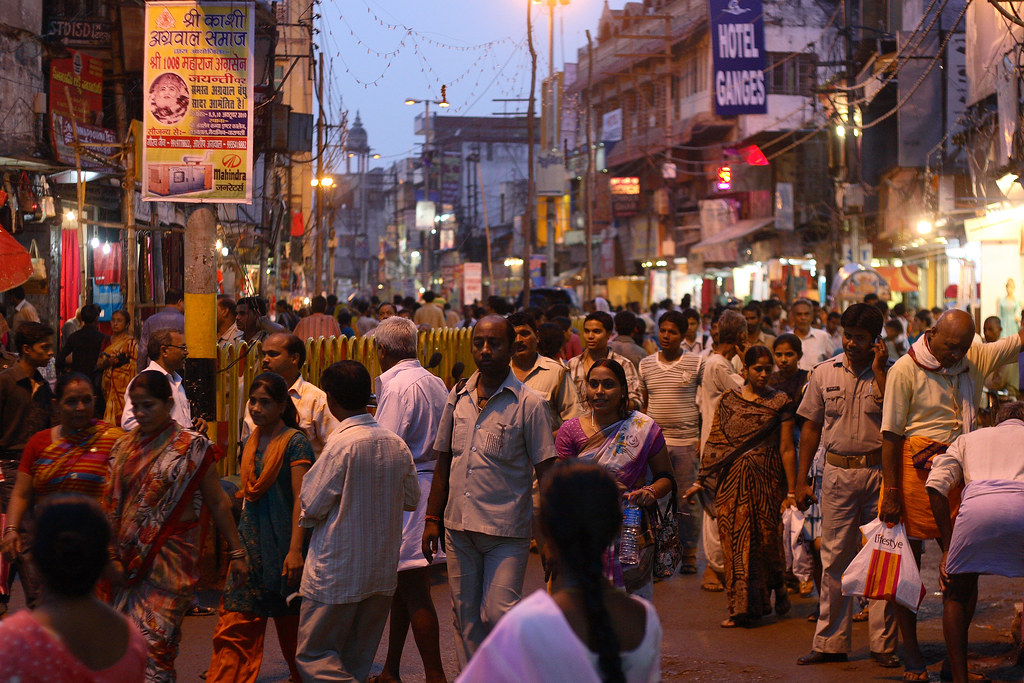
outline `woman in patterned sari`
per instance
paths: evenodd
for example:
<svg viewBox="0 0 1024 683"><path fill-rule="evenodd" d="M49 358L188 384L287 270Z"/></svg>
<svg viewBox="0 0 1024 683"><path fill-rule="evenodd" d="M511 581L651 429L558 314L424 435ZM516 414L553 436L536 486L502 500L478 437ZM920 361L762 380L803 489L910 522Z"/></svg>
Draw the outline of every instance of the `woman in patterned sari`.
<svg viewBox="0 0 1024 683"><path fill-rule="evenodd" d="M18 565L19 571L28 571L24 578L29 606L33 605L38 596L35 590L37 586L29 555L31 530L27 527L29 509L47 496L57 493L78 493L99 501L102 496L107 478L108 462L113 444L123 433L119 428L93 418L95 398L92 381L81 373L69 373L59 380L55 388L56 410L60 425L36 433L28 442L22 455L7 512L2 544L3 553Z"/></svg>
<svg viewBox="0 0 1024 683"><path fill-rule="evenodd" d="M220 533L226 538L230 549L229 580L240 581L248 571L247 557L232 517L231 504L221 487L213 461L211 443L199 433L183 429L171 419L173 400L168 378L158 371L143 371L130 383L129 393L139 427L118 440L113 449L105 501L113 532L111 554L114 583L114 607L129 616L142 632L149 646L146 681L176 681L174 668L184 615L191 605L195 586L199 576L199 511L206 504Z"/></svg>
<svg viewBox="0 0 1024 683"><path fill-rule="evenodd" d="M109 342L100 355L98 367L102 372L100 385L105 399L104 420L119 427L124 405L124 395L132 378L137 364L137 340L129 333L130 319L129 314L123 310L113 312L111 319L112 334Z"/></svg>
<svg viewBox="0 0 1024 683"><path fill-rule="evenodd" d="M587 374L586 389L590 412L562 423L556 437L556 449L561 459L575 458L603 466L616 478L625 500L641 507L653 506L658 499L670 493L674 486L674 476L665 441L660 428L650 417L641 412L628 410L629 393L625 371L616 360L602 359L595 362ZM618 539L605 559L605 573L618 587L626 587L630 592L649 599L653 597L653 562L644 568L643 575L635 578L634 565L623 566L619 560L619 543ZM646 485L648 472L652 472L652 484Z"/></svg>
<svg viewBox="0 0 1024 683"><path fill-rule="evenodd" d="M748 349L744 356L746 382L741 390L732 390L722 395L715 414L710 434L703 452L698 480L686 493L688 500L703 488L713 499L725 562L725 579L730 617L721 623L723 629L749 625L771 611L771 592L775 591L775 612L781 616L788 612L790 605L784 581L785 565L781 535L781 513L784 506L794 505L795 453L793 442L793 406L787 394L767 386L773 365L772 353L765 347L757 345Z"/></svg>

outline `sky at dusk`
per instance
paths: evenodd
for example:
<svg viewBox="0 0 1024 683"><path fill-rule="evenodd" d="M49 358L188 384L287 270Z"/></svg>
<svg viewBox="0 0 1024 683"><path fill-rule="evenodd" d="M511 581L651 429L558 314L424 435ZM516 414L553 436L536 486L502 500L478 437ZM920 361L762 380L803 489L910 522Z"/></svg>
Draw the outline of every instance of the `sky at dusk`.
<svg viewBox="0 0 1024 683"><path fill-rule="evenodd" d="M526 110L526 102L497 102L493 99L528 97L531 65L526 44L526 0L324 0L317 6L319 35L314 36L327 60L324 98L330 122L340 122L340 112L348 110L350 125L359 111L373 152L383 156L375 165L385 165L411 154L422 138L413 134L413 117L423 111L423 105L405 106L406 98L441 100L441 84L447 85L447 99L451 105L441 116L489 116L496 112ZM603 8L603 0L571 0L570 4L555 7L555 68L559 71L564 61L576 61L576 49L586 45L586 30L596 37L597 23ZM534 40L538 55L538 85L548 70L548 6L534 4ZM626 0L612 0L611 7L620 8Z"/></svg>

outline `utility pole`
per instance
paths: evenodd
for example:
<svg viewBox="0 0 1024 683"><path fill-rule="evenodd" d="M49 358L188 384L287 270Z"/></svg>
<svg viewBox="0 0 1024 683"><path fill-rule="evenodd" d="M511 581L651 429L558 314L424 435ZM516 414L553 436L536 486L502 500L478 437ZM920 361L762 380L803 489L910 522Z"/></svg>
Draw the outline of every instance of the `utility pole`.
<svg viewBox="0 0 1024 683"><path fill-rule="evenodd" d="M586 265L585 297L588 301L594 298L593 289L593 217L595 152L592 137L592 124L591 91L593 83L593 46L590 31L586 31L588 54L588 75L585 112L586 120L586 140L587 162L584 183L585 200L584 205L585 219Z"/></svg>
<svg viewBox="0 0 1024 683"><path fill-rule="evenodd" d="M323 85L324 61L322 50L319 56L319 67L317 71L317 90L318 110L317 133L317 168L315 192L316 218L316 227L314 231L314 294L320 294L323 290L323 240L324 236L323 223L323 190L319 182L323 177L324 132Z"/></svg>
<svg viewBox="0 0 1024 683"><path fill-rule="evenodd" d="M855 263L860 261L860 216L846 216L845 207L846 190L853 184L859 182L859 165L857 157L857 137L854 133L855 119L855 105L849 103L855 99L853 90L856 65L853 56L853 44L851 18L849 0L843 0L843 16L846 80L845 78L847 105L843 155L845 174L844 179L843 206L838 207L841 215L848 224L852 259Z"/></svg>
<svg viewBox="0 0 1024 683"><path fill-rule="evenodd" d="M424 143L423 165L424 173L424 201L431 202L431 184L430 179L433 160L431 156L432 128L430 114L430 100L425 98ZM423 266L422 283L425 290L431 290L431 255L433 244L432 233L433 224L423 232L421 261Z"/></svg>
<svg viewBox="0 0 1024 683"><path fill-rule="evenodd" d="M122 141L125 175L122 184L121 209L122 217L126 230L126 244L123 253L125 268L125 308L129 313L133 324L138 330L139 320L136 314L138 253L134 211L136 168L138 161L135 156L136 142L128 120L124 86L124 60L122 40L122 15L120 2L112 1L109 5L113 19L113 28L111 36L112 69L115 99L115 115L118 140Z"/></svg>
<svg viewBox="0 0 1024 683"><path fill-rule="evenodd" d="M523 289L522 302L524 307L528 307L531 301L530 297L531 281L531 266L535 197L536 186L535 181L535 118L537 55L533 40L532 10L531 1L526 0L528 45L531 61L531 68L530 91L527 116L528 178L527 197L522 227L523 235Z"/></svg>
<svg viewBox="0 0 1024 683"><path fill-rule="evenodd" d="M548 124L542 132L545 139L542 143L547 151L558 150L558 110L556 106L554 74L554 54L553 50L554 34L553 30L554 18L555 0L548 0L549 17L548 26L548 78L546 92L548 103L547 111L549 118ZM546 226L546 250L545 283L549 288L555 285L555 249L556 222L558 217L557 202L562 198L549 196L545 198Z"/></svg>

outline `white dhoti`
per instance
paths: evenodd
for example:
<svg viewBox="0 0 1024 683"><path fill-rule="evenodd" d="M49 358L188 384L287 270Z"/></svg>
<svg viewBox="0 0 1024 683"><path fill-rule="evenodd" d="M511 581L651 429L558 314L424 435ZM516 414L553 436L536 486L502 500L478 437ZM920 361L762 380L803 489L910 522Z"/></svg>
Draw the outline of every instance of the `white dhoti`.
<svg viewBox="0 0 1024 683"><path fill-rule="evenodd" d="M433 478L433 471L417 471L421 494L419 502L415 511L403 513L403 530L398 567L399 571L429 566L422 550L422 539L424 530L426 509ZM439 548L432 563L445 562L445 552Z"/></svg>

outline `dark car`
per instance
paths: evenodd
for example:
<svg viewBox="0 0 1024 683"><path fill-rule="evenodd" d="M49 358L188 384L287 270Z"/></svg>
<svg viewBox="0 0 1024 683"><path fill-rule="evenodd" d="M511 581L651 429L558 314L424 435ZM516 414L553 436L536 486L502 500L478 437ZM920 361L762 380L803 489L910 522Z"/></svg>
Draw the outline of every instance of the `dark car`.
<svg viewBox="0 0 1024 683"><path fill-rule="evenodd" d="M545 308L558 304L564 304L569 306L571 310L579 311L580 307L580 302L575 290L562 287L531 287L530 292L530 305ZM522 290L517 297L515 304L517 309L522 308L523 296Z"/></svg>

